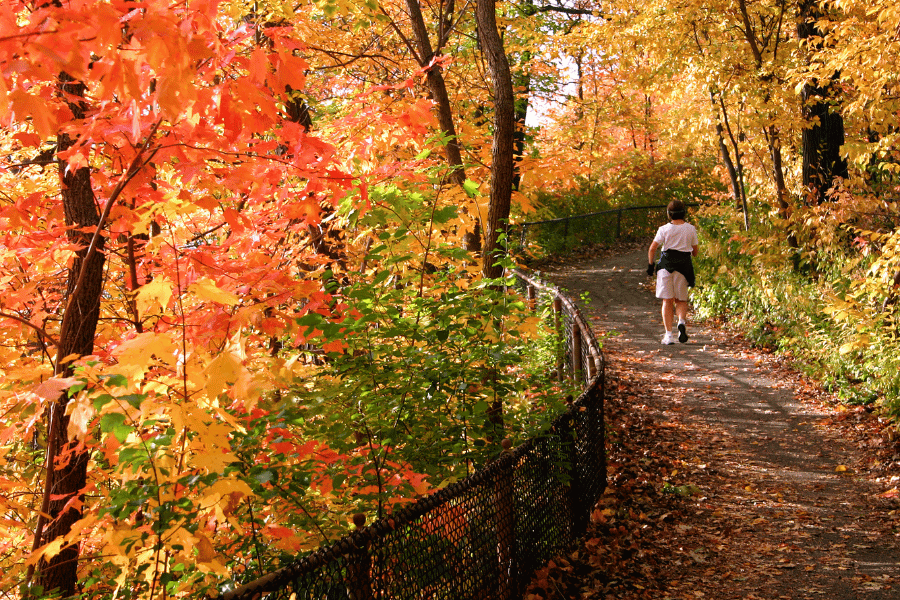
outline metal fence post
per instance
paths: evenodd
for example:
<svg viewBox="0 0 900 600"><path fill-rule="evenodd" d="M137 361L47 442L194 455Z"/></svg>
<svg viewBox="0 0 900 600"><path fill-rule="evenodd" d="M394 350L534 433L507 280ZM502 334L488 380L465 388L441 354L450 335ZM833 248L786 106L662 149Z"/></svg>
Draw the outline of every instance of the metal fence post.
<svg viewBox="0 0 900 600"><path fill-rule="evenodd" d="M372 590L371 573L371 558L368 551L368 544L366 541L353 552L348 555L347 572L347 586L351 600L374 600L375 597Z"/></svg>
<svg viewBox="0 0 900 600"><path fill-rule="evenodd" d="M593 451L589 456L589 460L596 465L593 477L595 479L600 475L599 490L605 490L607 486L607 471L605 441L605 420L603 416L605 397L605 381L590 394L588 404L591 447Z"/></svg>
<svg viewBox="0 0 900 600"><path fill-rule="evenodd" d="M554 296L553 303L554 324L555 330L560 339L564 339L562 327L562 304L561 300L558 296ZM558 380L561 381L565 378L565 351L561 342L557 348L557 363L556 367ZM564 341L568 344L568 339Z"/></svg>
<svg viewBox="0 0 900 600"><path fill-rule="evenodd" d="M580 381L583 372L582 349L582 340L581 329L577 321L573 320L572 325L572 375L575 381Z"/></svg>
<svg viewBox="0 0 900 600"><path fill-rule="evenodd" d="M509 450L504 450L501 456L495 492L496 519L499 571L500 579L498 583L500 600L511 600L517 595L518 571L515 559L515 502L513 482L513 462L511 458L512 454Z"/></svg>
<svg viewBox="0 0 900 600"><path fill-rule="evenodd" d="M581 467L575 433L575 414L570 412L564 430L559 433L563 436L563 441L570 467L569 472L570 479L569 492L570 521L572 525L573 537L579 537L584 532L587 522L584 498L585 494L584 486L581 477Z"/></svg>

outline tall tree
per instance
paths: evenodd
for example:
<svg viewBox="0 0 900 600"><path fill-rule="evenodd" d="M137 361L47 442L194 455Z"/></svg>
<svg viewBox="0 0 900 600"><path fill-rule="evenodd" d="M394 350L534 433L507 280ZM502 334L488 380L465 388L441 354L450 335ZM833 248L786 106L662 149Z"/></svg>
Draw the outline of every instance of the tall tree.
<svg viewBox="0 0 900 600"><path fill-rule="evenodd" d="M446 146L447 160L451 170L450 179L459 185L466 179L460 144L454 122L453 111L442 72L440 54L451 32L455 18L455 4L453 0L439 6L440 13L437 17L437 36L436 44L432 45L420 5L419 0L406 0L410 20L417 44L416 56L420 67L426 69L427 81L437 108L440 127L444 135L449 138Z"/></svg>
<svg viewBox="0 0 900 600"><path fill-rule="evenodd" d="M802 135L802 183L807 203L818 204L825 199L836 178L847 179L849 175L847 162L841 154L845 138L843 117L835 107L838 103L837 94L839 73L834 72L829 79L814 78L804 83L801 92L803 103L803 116L806 122ZM799 5L797 29L799 38L811 53L821 51L824 45L824 34L818 23L825 16L820 9L820 3L812 0L802 0Z"/></svg>
<svg viewBox="0 0 900 600"><path fill-rule="evenodd" d="M495 0L478 0L476 6L476 16L478 27L478 39L488 67L493 87L493 133L491 157L490 194L489 212L484 231L485 241L482 263L482 271L486 277L495 278L502 274L502 267L497 263L503 251L499 237L507 231L514 177L515 119L515 99L509 62L497 26Z"/></svg>
<svg viewBox="0 0 900 600"><path fill-rule="evenodd" d="M92 188L90 170L87 166L71 170L66 162L59 160L60 192L69 238L78 249L66 280L66 306L63 311L54 374L58 377L71 377L73 360L92 354L100 309L103 278L105 237L99 229L100 217ZM42 535L41 526L36 529L34 547L40 546L44 539L50 541L65 536L82 516L83 495L87 477L88 453L68 436L69 417L65 414L69 396L64 393L50 406L46 463L46 480L43 503L50 524ZM79 547L78 543L68 543L54 556L40 565L39 583L44 590L57 590L66 598L76 592ZM75 80L66 72L60 75L59 93L71 112L73 120L79 121L85 119L84 83ZM57 135L57 154L64 154L76 146L76 140L64 130Z"/></svg>
<svg viewBox="0 0 900 600"><path fill-rule="evenodd" d="M745 231L750 229L750 219L745 186L742 154L739 144L738 138L740 134L736 135L732 128L727 107L721 94L711 90L710 96L717 113L721 118L716 120L715 130L719 146L720 156L727 170L732 190L732 194L736 204L741 207ZM733 159L725 138L730 142L734 155Z"/></svg>

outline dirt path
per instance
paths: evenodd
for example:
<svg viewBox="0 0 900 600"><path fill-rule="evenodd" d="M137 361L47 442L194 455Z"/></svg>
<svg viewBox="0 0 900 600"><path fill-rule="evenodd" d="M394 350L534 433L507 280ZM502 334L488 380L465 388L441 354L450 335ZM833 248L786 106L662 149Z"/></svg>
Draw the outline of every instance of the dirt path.
<svg viewBox="0 0 900 600"><path fill-rule="evenodd" d="M602 343L611 369L608 402L612 444L610 489L593 516L593 528L583 547L541 572L531 591L533 598L685 598L900 599L900 505L897 488L900 483L896 442L887 441L883 425L866 411L836 409L826 396L768 354L756 352L734 336L710 326L688 322L689 343L662 347L660 310L644 271L646 249L638 248L625 254L580 262L543 274L576 298L588 291L589 299L580 303Z"/></svg>

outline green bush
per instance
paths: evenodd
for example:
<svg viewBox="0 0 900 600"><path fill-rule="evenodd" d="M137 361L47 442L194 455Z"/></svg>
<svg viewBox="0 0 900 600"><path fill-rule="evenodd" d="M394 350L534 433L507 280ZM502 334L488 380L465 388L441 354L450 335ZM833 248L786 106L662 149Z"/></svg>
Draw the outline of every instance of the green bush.
<svg viewBox="0 0 900 600"><path fill-rule="evenodd" d="M829 218L828 207L797 211L792 225L799 247L788 247L785 230L777 228L777 218L743 232L740 214L728 208L705 208L695 220L701 230L702 251L696 262L700 277L693 298L699 317L728 321L740 329L750 341L789 357L796 368L820 382L846 403L876 405L883 413L896 418L900 413L900 347L896 325L900 316L895 305L885 303L885 273L891 271L882 264L890 244L868 254L860 251L859 242L849 244L846 225Z"/></svg>

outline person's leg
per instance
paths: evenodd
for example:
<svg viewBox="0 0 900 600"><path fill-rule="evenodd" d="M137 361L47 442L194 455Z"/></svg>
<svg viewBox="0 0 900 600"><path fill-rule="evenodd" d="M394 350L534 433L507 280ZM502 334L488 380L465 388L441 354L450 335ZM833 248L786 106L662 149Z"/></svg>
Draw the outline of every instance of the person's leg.
<svg viewBox="0 0 900 600"><path fill-rule="evenodd" d="M675 313L678 319L678 323L677 328L679 333L678 336L678 341L681 343L685 343L688 341L688 337L686 329L686 320L688 307L688 303L685 301L675 301Z"/></svg>
<svg viewBox="0 0 900 600"><path fill-rule="evenodd" d="M662 301L662 319L666 332L671 332L673 328L675 312L676 302L674 298L664 298Z"/></svg>
<svg viewBox="0 0 900 600"><path fill-rule="evenodd" d="M656 297L662 300L662 318L665 329L665 334L661 342L666 345L672 344L676 341L672 329L674 322L674 305L675 295L672 283L672 274L664 269L657 272Z"/></svg>
<svg viewBox="0 0 900 600"><path fill-rule="evenodd" d="M674 300L674 312L678 319L678 323L682 323L686 322L687 315L688 311L688 302L684 301Z"/></svg>
<svg viewBox="0 0 900 600"><path fill-rule="evenodd" d="M674 311L677 318L678 340L681 343L686 343L688 339L686 328L686 322L688 310L688 292L687 281L681 273L676 273L673 282L675 301Z"/></svg>

